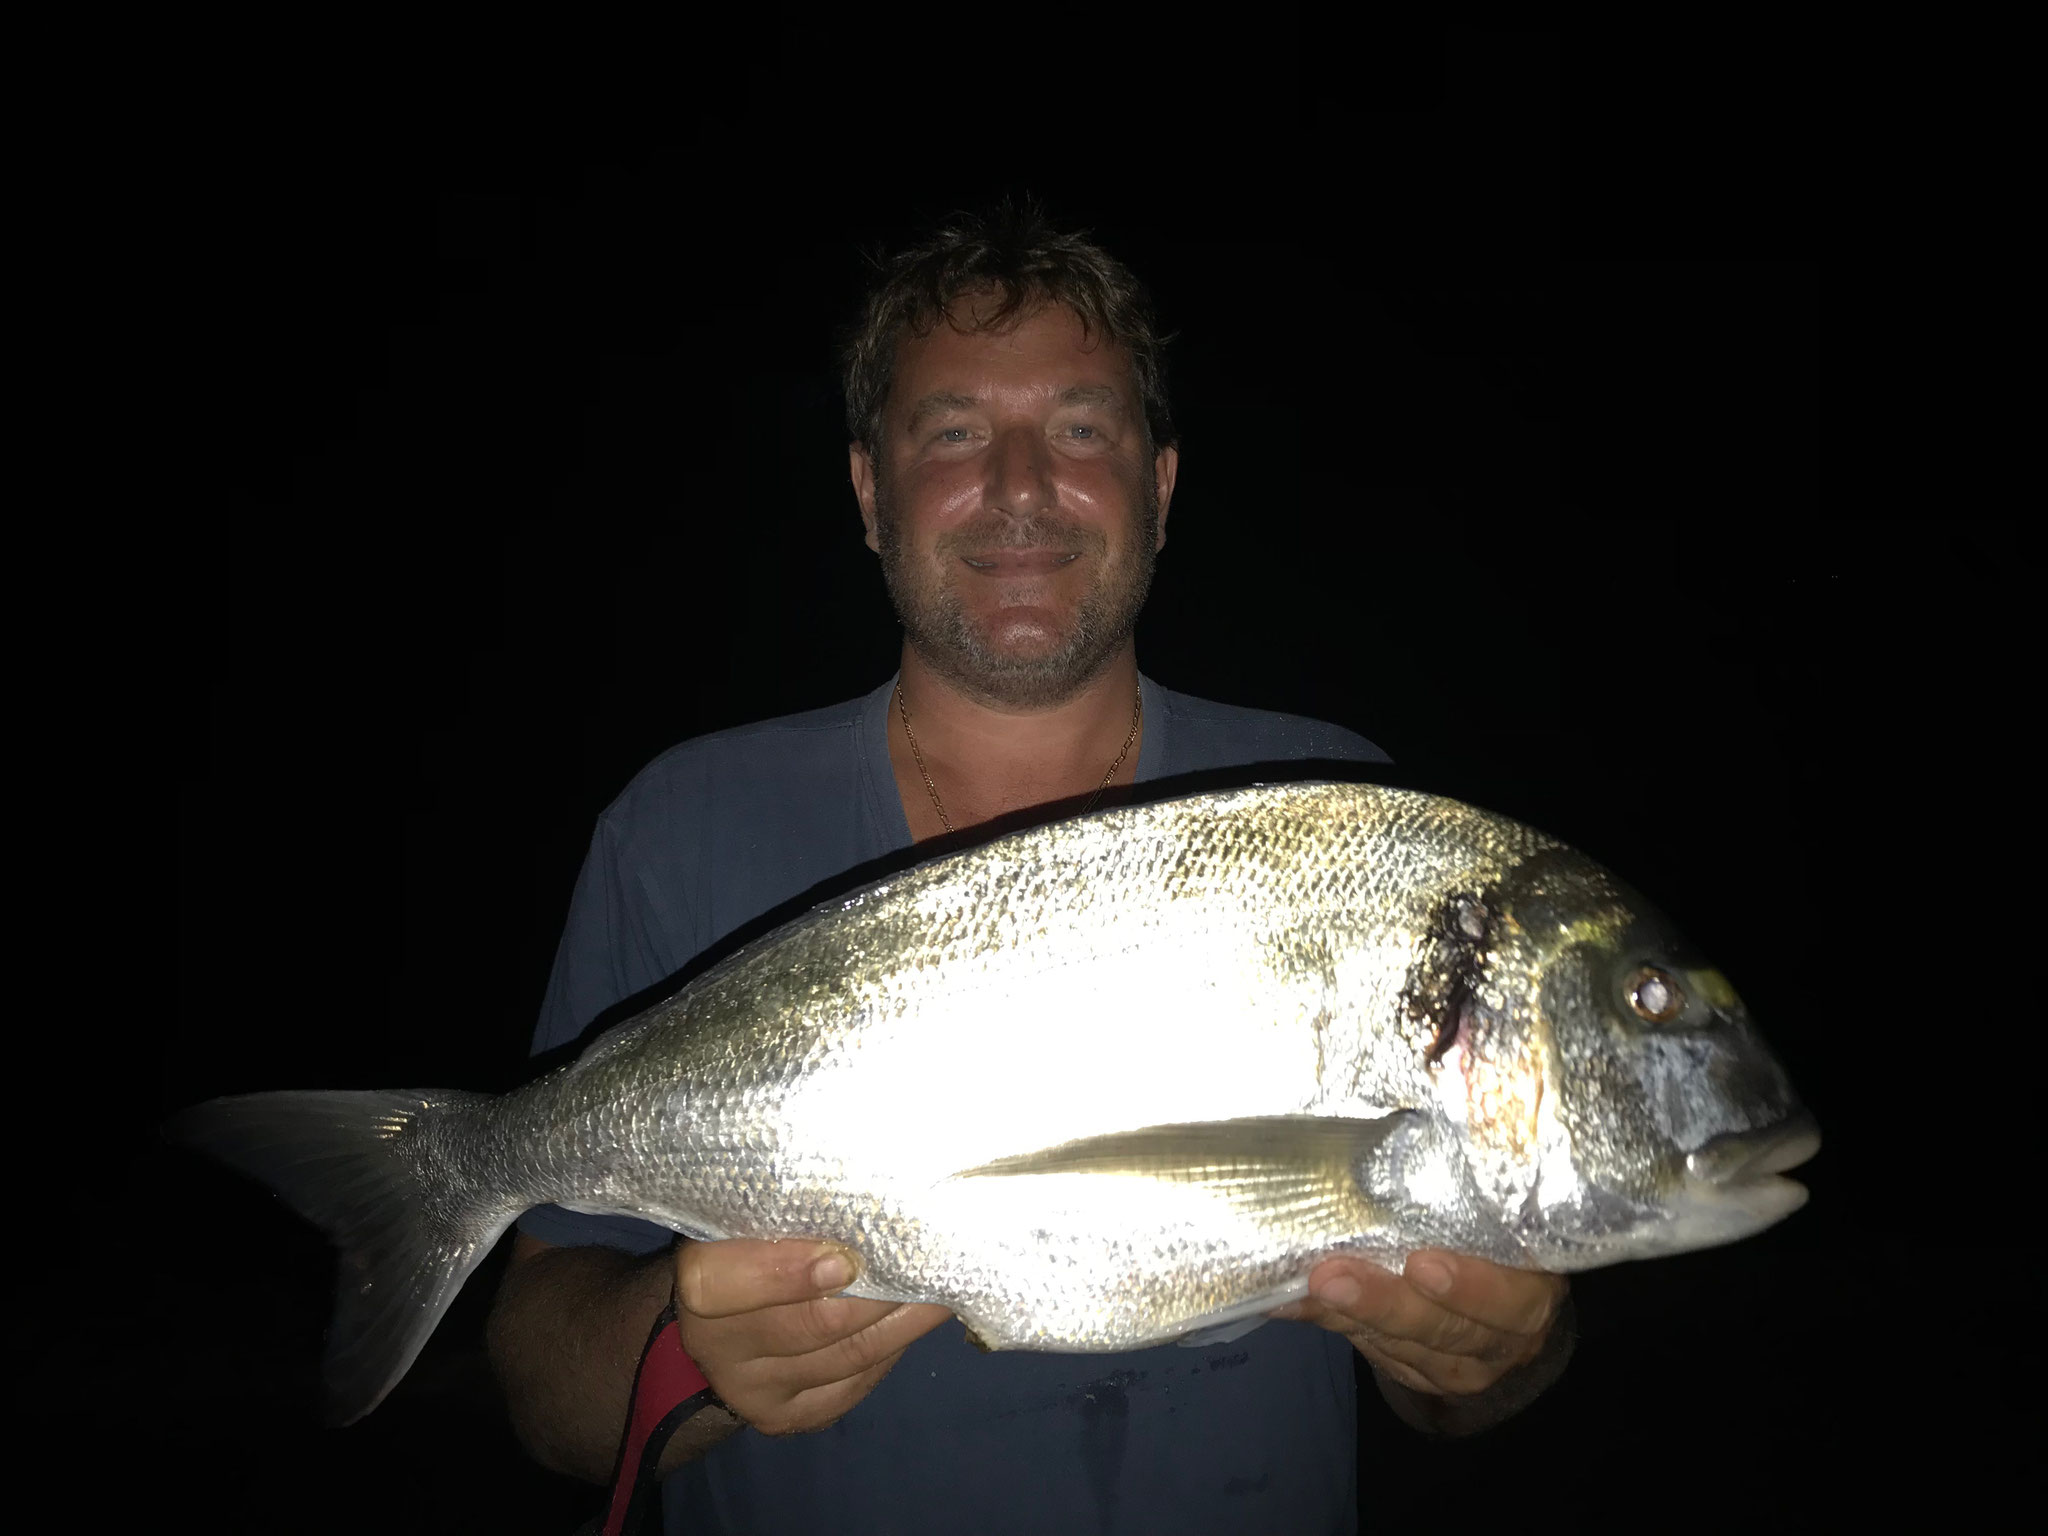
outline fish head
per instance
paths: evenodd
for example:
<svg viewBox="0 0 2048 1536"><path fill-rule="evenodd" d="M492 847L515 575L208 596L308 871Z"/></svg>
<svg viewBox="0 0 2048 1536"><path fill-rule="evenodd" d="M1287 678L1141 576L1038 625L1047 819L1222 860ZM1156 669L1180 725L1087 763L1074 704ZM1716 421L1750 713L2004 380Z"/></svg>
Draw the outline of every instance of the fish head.
<svg viewBox="0 0 2048 1536"><path fill-rule="evenodd" d="M1652 906L1592 861L1562 849L1530 859L1481 898L1485 931L1438 1066L1439 1096L1459 1105L1476 1181L1493 1191L1504 1221L1534 1263L1562 1272L1733 1242L1769 1227L1805 1204L1806 1188L1782 1175L1818 1151L1819 1131L1732 985Z"/></svg>

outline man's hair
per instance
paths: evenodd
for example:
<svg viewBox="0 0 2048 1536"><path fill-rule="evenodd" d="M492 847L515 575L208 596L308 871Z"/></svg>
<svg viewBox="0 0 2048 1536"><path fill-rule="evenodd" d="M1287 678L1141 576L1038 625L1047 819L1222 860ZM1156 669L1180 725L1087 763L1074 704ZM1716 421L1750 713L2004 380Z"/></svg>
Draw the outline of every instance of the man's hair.
<svg viewBox="0 0 2048 1536"><path fill-rule="evenodd" d="M1163 375L1162 350L1168 338L1157 334L1149 293L1130 271L1084 233L1058 230L1035 200L1013 203L1007 198L985 211L951 214L923 239L876 263L880 274L841 348L848 432L880 460L881 420L890 389L898 344L905 335L925 336L968 294L992 293L1000 299L996 309L980 318L980 329L998 331L1024 320L1046 303L1062 304L1080 318L1085 335L1122 345L1131 357L1152 452L1176 443Z"/></svg>

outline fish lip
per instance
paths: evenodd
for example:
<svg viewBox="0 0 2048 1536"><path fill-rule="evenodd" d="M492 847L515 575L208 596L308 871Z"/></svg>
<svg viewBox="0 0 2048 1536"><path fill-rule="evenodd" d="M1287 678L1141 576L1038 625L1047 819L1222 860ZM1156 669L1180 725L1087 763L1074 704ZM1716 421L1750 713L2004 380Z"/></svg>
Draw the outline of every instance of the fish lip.
<svg viewBox="0 0 2048 1536"><path fill-rule="evenodd" d="M1686 1173L1705 1183L1718 1186L1762 1181L1804 1163L1820 1149L1820 1131L1811 1113L1800 1110L1771 1126L1714 1137L1686 1157Z"/></svg>

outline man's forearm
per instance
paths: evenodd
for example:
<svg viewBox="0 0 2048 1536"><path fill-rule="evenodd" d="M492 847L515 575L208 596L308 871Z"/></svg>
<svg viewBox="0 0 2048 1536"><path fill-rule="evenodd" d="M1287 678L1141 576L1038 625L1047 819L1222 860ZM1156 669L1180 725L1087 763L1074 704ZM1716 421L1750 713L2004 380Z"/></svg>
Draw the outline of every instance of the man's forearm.
<svg viewBox="0 0 2048 1536"><path fill-rule="evenodd" d="M540 1252L513 1266L502 1285L488 1325L489 1352L521 1443L543 1466L599 1484L611 1478L636 1368L654 1319L670 1296L674 1270L669 1253L641 1258L603 1247L563 1247ZM679 1428L661 1459L662 1473L702 1454L737 1429L739 1422L717 1407L707 1407Z"/></svg>
<svg viewBox="0 0 2048 1536"><path fill-rule="evenodd" d="M1382 1397L1403 1422L1426 1434L1448 1437L1470 1435L1496 1425L1524 1409L1562 1375L1576 1341L1576 1321L1573 1300L1567 1294L1540 1352L1525 1364L1507 1373L1484 1392L1464 1396L1424 1393L1410 1388L1374 1369L1374 1377Z"/></svg>

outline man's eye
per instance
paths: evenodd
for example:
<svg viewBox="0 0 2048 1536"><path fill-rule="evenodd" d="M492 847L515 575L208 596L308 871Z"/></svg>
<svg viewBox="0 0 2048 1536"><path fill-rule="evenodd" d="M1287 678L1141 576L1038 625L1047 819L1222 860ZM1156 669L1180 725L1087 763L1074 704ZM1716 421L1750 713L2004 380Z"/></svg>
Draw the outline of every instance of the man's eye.
<svg viewBox="0 0 2048 1536"><path fill-rule="evenodd" d="M941 441L958 442L966 441L969 435L968 429L957 427L942 429L938 435Z"/></svg>
<svg viewBox="0 0 2048 1536"><path fill-rule="evenodd" d="M1097 434L1095 427L1084 424L1075 424L1068 429L1071 436L1086 438L1094 438Z"/></svg>

